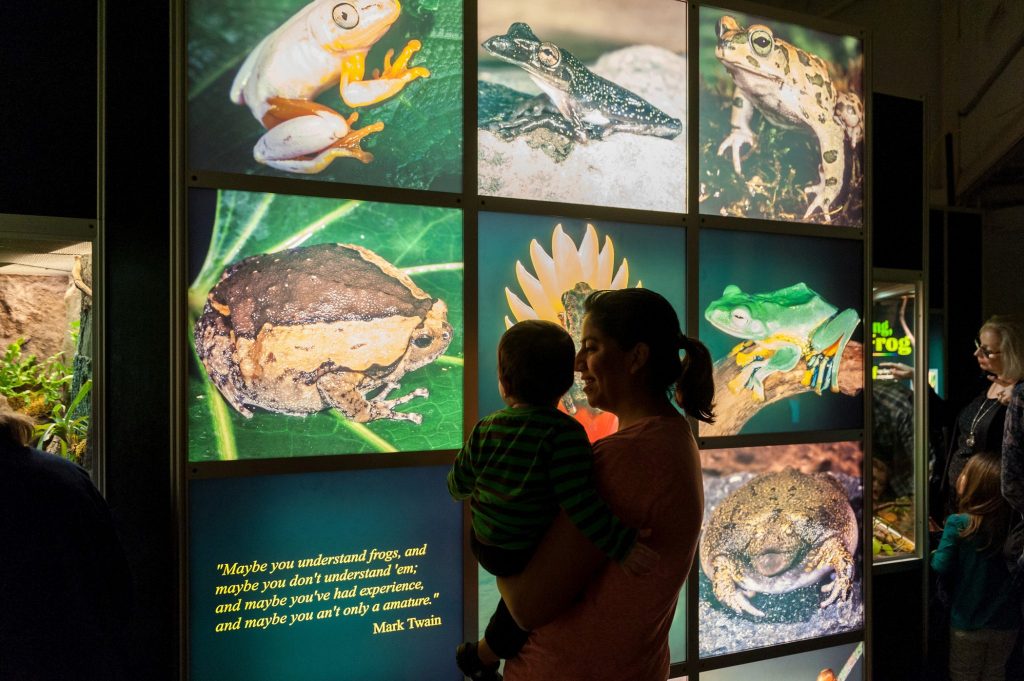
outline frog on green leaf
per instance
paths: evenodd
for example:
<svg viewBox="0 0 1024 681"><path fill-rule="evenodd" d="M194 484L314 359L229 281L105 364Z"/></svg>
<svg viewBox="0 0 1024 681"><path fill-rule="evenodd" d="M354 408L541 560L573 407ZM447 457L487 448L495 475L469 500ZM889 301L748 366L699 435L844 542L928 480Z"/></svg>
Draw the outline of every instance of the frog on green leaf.
<svg viewBox="0 0 1024 681"><path fill-rule="evenodd" d="M705 318L714 326L732 336L745 339L729 353L742 371L728 386L734 392L744 389L752 390L754 399L763 401L765 397L764 380L774 373L791 371L803 358L808 366L801 380L818 394L827 386L832 392L838 392L838 370L840 359L860 320L854 309L839 310L801 282L792 286L767 293L745 293L736 285L726 286L721 297L710 304L705 311Z"/></svg>

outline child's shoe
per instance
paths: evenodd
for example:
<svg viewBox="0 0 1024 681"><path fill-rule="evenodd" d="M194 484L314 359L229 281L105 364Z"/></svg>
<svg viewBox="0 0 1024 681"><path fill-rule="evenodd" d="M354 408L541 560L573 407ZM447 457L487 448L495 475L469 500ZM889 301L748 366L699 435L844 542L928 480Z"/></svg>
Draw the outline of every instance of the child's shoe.
<svg viewBox="0 0 1024 681"><path fill-rule="evenodd" d="M464 642L457 647L455 658L457 665L464 675L473 681L502 681L502 676L498 671L500 663L489 666L485 666L478 656L477 642Z"/></svg>

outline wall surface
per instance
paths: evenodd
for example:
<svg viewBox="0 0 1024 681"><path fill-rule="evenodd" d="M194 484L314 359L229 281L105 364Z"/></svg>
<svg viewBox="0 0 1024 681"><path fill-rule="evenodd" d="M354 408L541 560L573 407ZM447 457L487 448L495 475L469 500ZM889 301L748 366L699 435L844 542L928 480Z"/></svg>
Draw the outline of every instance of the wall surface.
<svg viewBox="0 0 1024 681"><path fill-rule="evenodd" d="M167 3L108 3L106 22L106 156L104 201L107 403L107 497L119 526L135 578L135 616L126 647L125 679L176 679L178 641L176 524L173 517L170 430L170 170L170 14Z"/></svg>
<svg viewBox="0 0 1024 681"><path fill-rule="evenodd" d="M0 5L0 26L4 35L0 45L0 85L8 102L0 129L0 148L3 154L3 168L0 173L0 213L29 214L94 219L96 215L96 150L97 138L96 91L97 5L93 3L61 4L28 0L4 0Z"/></svg>
<svg viewBox="0 0 1024 681"><path fill-rule="evenodd" d="M172 516L169 396L169 136L170 3L74 3L63 5L27 0L1 2L0 82L9 101L0 130L4 162L0 175L0 213L97 219L97 41L98 7L107 10L106 174L104 278L96 284L105 296L106 390L106 495L129 560L134 582L134 615L122 646L123 678L160 681L178 679L175 528Z"/></svg>
<svg viewBox="0 0 1024 681"><path fill-rule="evenodd" d="M67 275L58 276L0 275L0 348L5 349L11 343L21 338L26 340L21 349L23 355L33 354L40 361L64 350L68 319L65 310L65 295L68 285ZM65 363L70 363L70 356L65 358Z"/></svg>
<svg viewBox="0 0 1024 681"><path fill-rule="evenodd" d="M1024 255L1024 206L988 212L982 238L983 274L983 309L986 316L1011 313L1024 314L1024 277L1021 272L1021 262Z"/></svg>
<svg viewBox="0 0 1024 681"><path fill-rule="evenodd" d="M1024 88L1019 87L1024 79L1024 4L1018 0L974 0L967 2L945 0L942 4L942 36L944 46L942 77L948 88L943 97L943 129L953 134L955 153L956 189L959 194L969 189L1024 136Z"/></svg>

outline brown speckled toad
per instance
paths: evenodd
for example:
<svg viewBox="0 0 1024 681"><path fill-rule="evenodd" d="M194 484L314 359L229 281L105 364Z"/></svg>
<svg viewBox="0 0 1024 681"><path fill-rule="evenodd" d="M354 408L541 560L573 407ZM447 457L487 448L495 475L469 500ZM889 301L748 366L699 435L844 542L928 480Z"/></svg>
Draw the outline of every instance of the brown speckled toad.
<svg viewBox="0 0 1024 681"><path fill-rule="evenodd" d="M452 338L445 302L430 297L395 267L365 247L346 244L321 244L246 258L228 267L217 285L209 292L204 312L195 323L195 349L210 378L230 405L247 418L252 416L251 406L285 414L303 415L334 407L356 423L382 419L421 422L421 414L396 412L394 407L429 394L423 387L395 399L386 399L406 373L434 361L448 346Z"/></svg>
<svg viewBox="0 0 1024 681"><path fill-rule="evenodd" d="M819 57L777 38L770 27L758 24L743 29L732 16L725 15L716 24L717 37L716 56L733 78L735 85L730 119L731 131L718 148L719 156L730 150L735 174L742 175L741 148L746 145L753 149L758 144L750 124L755 108L771 123L780 128L804 130L816 138L820 153L819 181L805 190L806 195L814 195L803 216L806 221L817 209L826 223L832 219L829 210L841 192L846 161L844 139L855 149L863 139L863 104L855 94L836 91L826 62Z"/></svg>
<svg viewBox="0 0 1024 681"><path fill-rule="evenodd" d="M856 516L840 483L828 473L805 474L791 468L781 471L761 474L734 491L715 508L703 531L700 544L701 567L710 580L716 600L734 611L760 617L765 614L748 600L756 593L778 594L815 584L831 571L835 579L821 588L829 595L819 604L822 609L838 601L848 602L853 588L854 556L859 541Z"/></svg>

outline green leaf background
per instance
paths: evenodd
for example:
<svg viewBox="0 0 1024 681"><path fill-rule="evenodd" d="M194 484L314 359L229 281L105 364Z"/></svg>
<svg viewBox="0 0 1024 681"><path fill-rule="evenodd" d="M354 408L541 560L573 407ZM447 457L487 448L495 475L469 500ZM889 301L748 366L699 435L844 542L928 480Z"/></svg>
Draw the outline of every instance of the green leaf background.
<svg viewBox="0 0 1024 681"><path fill-rule="evenodd" d="M464 337L462 213L458 210L417 206L230 191L218 191L212 234L208 225L191 224L192 248L205 249L205 258L189 289L189 345L193 347L189 378L189 461L198 461L400 451L421 451L459 448L463 438L463 377ZM225 267L245 257L301 245L321 243L352 243L368 248L407 273L427 293L447 302L454 337L446 352L434 362L404 376L394 398L424 386L430 390L429 398L417 398L397 409L422 414L423 424L383 420L357 425L332 408L302 418L255 409L252 419L247 419L230 407L210 381L194 352L192 330L211 287L217 283Z"/></svg>
<svg viewBox="0 0 1024 681"><path fill-rule="evenodd" d="M379 104L360 108L357 128L379 121L385 122L384 130L363 140L363 148L376 156L368 166L354 159L339 158L318 175L306 176L279 171L253 161L252 148L265 131L246 106L237 106L229 100L230 85L246 56L266 36L308 3L298 0L194 0L189 3L188 32L188 82L189 164L192 169L312 179L379 186L454 192L461 189L462 150L463 36L463 6L461 0L406 0L399 19L367 55L367 79L375 68L382 68L384 55L390 47L397 55L410 39L420 39L423 48L413 56L410 66L427 66L431 77L411 82L399 94ZM342 103L336 86L319 96L317 101L345 115L352 111Z"/></svg>
<svg viewBox="0 0 1024 681"><path fill-rule="evenodd" d="M701 213L804 222L803 215L809 202L803 188L817 182L820 158L816 138L801 130L785 130L768 123L758 112L750 125L760 145L743 163L744 178L734 173L730 154L718 156L718 146L729 133L733 84L732 78L715 56L717 20L727 13L743 27L758 24L768 25L776 36L829 62L832 67L834 80L841 82L851 81L849 67L862 58L862 45L858 39L848 36L838 36L758 16L712 8L701 8L699 22L699 49L696 53L699 61L700 85L699 110ZM841 194L837 203L846 205L831 219L834 225L863 226L863 143L859 148L861 159L861 177L851 178L848 158L846 182L849 189ZM756 176L763 182L753 196L746 182ZM863 84L858 77L848 88L863 98ZM805 222L818 222L822 220L821 212L817 212Z"/></svg>

